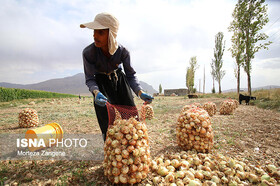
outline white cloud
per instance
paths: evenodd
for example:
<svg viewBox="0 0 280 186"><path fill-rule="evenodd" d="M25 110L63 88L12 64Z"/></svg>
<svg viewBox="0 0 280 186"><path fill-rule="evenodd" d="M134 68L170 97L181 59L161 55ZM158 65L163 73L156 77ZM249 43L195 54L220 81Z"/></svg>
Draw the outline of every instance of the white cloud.
<svg viewBox="0 0 280 186"><path fill-rule="evenodd" d="M0 30L0 65L5 68L0 69L0 81L16 83L33 83L53 78L62 77L83 71L81 53L84 47L93 42L92 30L79 28L79 24L93 20L96 14L102 12L109 12L115 15L120 21L120 29L118 35L118 41L130 50L132 63L138 74L139 79L150 84L157 90L160 83L165 88L185 88L185 75L189 60L193 56L197 56L200 67L196 74L196 85L198 89L199 78L203 83L203 69L205 65L206 79L206 91L210 93L212 86L212 79L210 73L210 65L213 55L215 36L218 32L224 32L226 43L226 50L224 56L224 67L226 74L222 83L222 89L236 88L236 80L233 74L234 60L228 50L231 44L230 38L231 34L227 29L232 19L231 15L236 2L229 0L191 0L187 1L179 0L172 1L164 0L111 0L105 1L101 0L89 1L70 0L52 1L38 1L32 0L28 1L5 0L1 2L0 19L2 26ZM269 84L279 77L275 67L279 68L279 44L275 43L270 46L269 51L260 51L253 62L252 85L258 84L259 79L263 79L262 83ZM274 2L270 4L268 13L272 22L278 18L279 3ZM280 29L279 21L270 26L266 27L268 35L272 35ZM242 84L247 85L246 74L242 74Z"/></svg>

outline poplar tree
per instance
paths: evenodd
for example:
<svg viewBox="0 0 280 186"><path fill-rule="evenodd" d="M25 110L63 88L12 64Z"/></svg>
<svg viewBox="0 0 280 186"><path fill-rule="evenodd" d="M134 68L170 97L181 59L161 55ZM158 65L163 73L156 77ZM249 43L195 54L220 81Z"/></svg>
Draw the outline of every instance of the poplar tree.
<svg viewBox="0 0 280 186"><path fill-rule="evenodd" d="M187 68L186 79L186 85L188 89L188 93L190 94L193 90L194 82L194 74L191 68L189 67Z"/></svg>
<svg viewBox="0 0 280 186"><path fill-rule="evenodd" d="M215 73L214 62L212 61L211 65L210 63L211 67L211 71L210 72L213 80L213 84L212 93L215 93Z"/></svg>
<svg viewBox="0 0 280 186"><path fill-rule="evenodd" d="M233 36L232 40L233 44L232 48L232 54L236 59L236 63L242 65L247 75L248 92L251 96L251 77L252 63L252 59L254 59L256 53L261 49L268 49L268 45L272 43L271 41L265 42L260 42L265 40L269 37L264 33L260 32L262 29L269 21L267 13L267 5L264 4L266 0L239 0L235 7L233 14L232 13L233 20L230 25L229 30L233 32ZM240 50L235 48L241 46Z"/></svg>
<svg viewBox="0 0 280 186"><path fill-rule="evenodd" d="M242 33L241 35L240 31L236 31L233 35L231 39L232 43L232 47L229 50L231 51L233 59L234 57L235 59L236 69L234 71L235 76L237 79L237 95L239 95L240 89L240 69L241 67L244 63L244 46L245 48L244 40L242 38Z"/></svg>
<svg viewBox="0 0 280 186"><path fill-rule="evenodd" d="M196 56L193 57L192 56L189 62L190 66L190 67L187 68L186 79L186 85L188 89L189 94L190 93L194 91L194 83L195 71L199 68L199 64L198 66Z"/></svg>
<svg viewBox="0 0 280 186"><path fill-rule="evenodd" d="M219 86L219 94L221 94L221 81L225 74L225 72L223 69L222 71L223 61L222 59L225 48L225 42L223 42L223 38L224 36L222 32L218 32L215 37L215 42L214 55L214 59L212 60L212 64L211 64L213 71L215 79L218 82Z"/></svg>
<svg viewBox="0 0 280 186"><path fill-rule="evenodd" d="M159 92L161 95L162 91L162 85L160 83L159 88Z"/></svg>

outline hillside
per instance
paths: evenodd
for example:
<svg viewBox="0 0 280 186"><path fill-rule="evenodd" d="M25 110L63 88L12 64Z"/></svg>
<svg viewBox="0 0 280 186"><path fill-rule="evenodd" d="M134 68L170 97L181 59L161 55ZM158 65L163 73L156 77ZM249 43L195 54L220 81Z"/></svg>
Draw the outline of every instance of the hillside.
<svg viewBox="0 0 280 186"><path fill-rule="evenodd" d="M0 87L13 88L27 89L34 90L40 90L52 92L62 93L79 95L90 95L88 88L85 84L85 80L84 75L83 73L79 73L73 76L70 76L63 78L52 79L38 83L32 84L23 85L21 84L14 84L3 82L0 83ZM150 85L144 82L140 81L140 84L144 90L151 94L158 92Z"/></svg>
<svg viewBox="0 0 280 186"><path fill-rule="evenodd" d="M269 86L264 86L260 87L252 88L252 91L260 90L264 89L263 90L273 89L278 88L280 88L280 86L274 85L267 85ZM230 89L229 90L225 90L221 91L224 93L229 92L237 92L237 89ZM249 89L246 88L240 88L240 92L245 92Z"/></svg>

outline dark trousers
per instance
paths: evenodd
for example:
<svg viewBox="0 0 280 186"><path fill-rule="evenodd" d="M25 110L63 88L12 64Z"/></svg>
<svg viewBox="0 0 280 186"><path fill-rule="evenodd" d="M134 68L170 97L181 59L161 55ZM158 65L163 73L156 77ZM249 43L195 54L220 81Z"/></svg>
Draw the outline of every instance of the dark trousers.
<svg viewBox="0 0 280 186"><path fill-rule="evenodd" d="M102 74L97 74L96 77L96 81L99 88L99 91L106 97L107 97L109 103L111 104L120 105L135 106L132 93L129 85L125 75L120 68L116 72L116 76L113 72L110 76L111 77L110 79L108 75ZM94 101L94 105L99 125L102 132L103 138L105 142L108 126L108 113L107 108L106 106L102 107L95 104L95 102Z"/></svg>

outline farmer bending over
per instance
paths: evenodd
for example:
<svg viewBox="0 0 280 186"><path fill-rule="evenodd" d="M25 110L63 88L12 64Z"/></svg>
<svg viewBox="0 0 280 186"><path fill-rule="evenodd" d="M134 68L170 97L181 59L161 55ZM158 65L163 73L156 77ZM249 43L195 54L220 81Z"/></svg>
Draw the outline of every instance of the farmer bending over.
<svg viewBox="0 0 280 186"><path fill-rule="evenodd" d="M99 125L101 129L104 141L105 141L108 124L108 114L106 106L105 107L107 101L112 104L120 105L135 106L131 89L143 100L148 103L151 103L154 98L150 95L144 92L141 87L136 76L136 73L131 64L129 51L123 46L117 43L116 39L119 26L118 20L113 16L107 13L101 13L95 16L95 21L79 25L82 28L88 28L94 30L93 34L94 42L88 46L83 51L83 60L86 85L88 86L89 90L94 96L94 105Z"/></svg>

